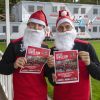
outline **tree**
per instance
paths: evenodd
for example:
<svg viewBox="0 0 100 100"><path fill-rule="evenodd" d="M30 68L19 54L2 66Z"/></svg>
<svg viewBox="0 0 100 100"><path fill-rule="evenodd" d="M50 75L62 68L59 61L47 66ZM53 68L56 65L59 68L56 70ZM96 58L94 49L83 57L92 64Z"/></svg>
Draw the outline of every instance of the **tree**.
<svg viewBox="0 0 100 100"><path fill-rule="evenodd" d="M79 0L79 3L84 4L100 4L100 0ZM58 2L71 3L76 0L39 0L38 1L45 2ZM0 0L0 14L4 14L5 12L5 0ZM10 8L15 4L20 1L23 1L21 0L9 0L10 2ZM38 0L25 0L26 1L36 1Z"/></svg>
<svg viewBox="0 0 100 100"><path fill-rule="evenodd" d="M80 0L80 3L85 4L98 4L96 3L100 4L100 1L99 3L100 0L84 0Z"/></svg>

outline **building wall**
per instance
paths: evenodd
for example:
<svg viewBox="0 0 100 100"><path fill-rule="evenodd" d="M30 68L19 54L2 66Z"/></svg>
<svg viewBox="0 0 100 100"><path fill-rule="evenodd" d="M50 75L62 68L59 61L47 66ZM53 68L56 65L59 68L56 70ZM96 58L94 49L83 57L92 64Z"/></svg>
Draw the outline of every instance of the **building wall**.
<svg viewBox="0 0 100 100"><path fill-rule="evenodd" d="M26 28L26 23L24 22L11 22L10 25L10 31L11 35L10 33L11 39L16 39L22 37L24 33L24 29ZM0 25L0 39L6 39L6 23L5 22L1 22Z"/></svg>
<svg viewBox="0 0 100 100"><path fill-rule="evenodd" d="M48 23L51 28L52 33L54 34L56 31L56 22L58 15L58 11L61 9L65 9L69 11L72 18L73 18L76 29L78 33L78 38L100 38L100 6L98 5L81 4L64 3L52 2L45 2L29 1L22 1L18 3L12 8L12 10L13 8L12 13L15 17L15 21L19 22L23 24L23 26L20 26L24 28L24 23L28 23L27 22L31 14L36 11L40 9L42 8L40 7L44 7L42 9L45 13L47 17Z"/></svg>

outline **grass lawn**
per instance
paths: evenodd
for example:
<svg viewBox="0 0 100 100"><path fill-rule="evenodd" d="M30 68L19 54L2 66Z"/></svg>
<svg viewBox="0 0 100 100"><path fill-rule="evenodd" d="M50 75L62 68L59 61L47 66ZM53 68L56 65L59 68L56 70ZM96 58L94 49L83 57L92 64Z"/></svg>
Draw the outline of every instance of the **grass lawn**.
<svg viewBox="0 0 100 100"><path fill-rule="evenodd" d="M6 45L6 43L4 42L0 42L0 49L1 51L5 51Z"/></svg>
<svg viewBox="0 0 100 100"><path fill-rule="evenodd" d="M98 81L92 78L91 81L92 79L92 100L100 100L100 81ZM91 40L88 42L92 42L91 43L94 47L96 51L97 55L100 61L100 40ZM52 97L53 87L48 83L49 84L48 87L48 92L50 97ZM4 51L6 47L6 44L4 42L0 42L0 50ZM51 41L48 42L47 40L47 42L50 48L52 46L53 42Z"/></svg>
<svg viewBox="0 0 100 100"><path fill-rule="evenodd" d="M92 96L93 100L100 100L100 81L98 81L92 78L91 81L92 79ZM97 55L99 59L100 62L100 40L92 40L88 42L91 42L96 51Z"/></svg>

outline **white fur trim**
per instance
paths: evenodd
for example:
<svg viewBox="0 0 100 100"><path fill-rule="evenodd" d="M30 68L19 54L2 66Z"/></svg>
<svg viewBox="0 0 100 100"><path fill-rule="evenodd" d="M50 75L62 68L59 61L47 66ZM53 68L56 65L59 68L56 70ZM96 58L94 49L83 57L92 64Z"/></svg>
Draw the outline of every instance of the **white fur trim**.
<svg viewBox="0 0 100 100"><path fill-rule="evenodd" d="M70 23L73 28L75 28L73 22L70 20L66 18L62 18L64 19L59 20L57 24L57 29L59 25L65 22L66 22Z"/></svg>
<svg viewBox="0 0 100 100"><path fill-rule="evenodd" d="M50 27L49 26L45 27L46 34L47 33L51 34L50 33Z"/></svg>
<svg viewBox="0 0 100 100"><path fill-rule="evenodd" d="M46 25L44 21L32 18L28 20L28 24L29 22L33 22L39 24L46 26Z"/></svg>

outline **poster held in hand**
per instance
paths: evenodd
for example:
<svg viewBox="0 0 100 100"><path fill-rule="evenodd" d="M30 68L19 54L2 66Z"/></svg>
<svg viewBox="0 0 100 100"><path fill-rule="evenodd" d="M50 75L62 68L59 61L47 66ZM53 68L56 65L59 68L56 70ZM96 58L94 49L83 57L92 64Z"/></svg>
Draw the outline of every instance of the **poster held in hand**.
<svg viewBox="0 0 100 100"><path fill-rule="evenodd" d="M54 52L55 66L55 72L56 80L56 84L63 84L72 83L79 82L79 73L78 58L78 51L76 50L72 50L68 51L56 51Z"/></svg>
<svg viewBox="0 0 100 100"><path fill-rule="evenodd" d="M40 74L44 66L47 61L47 58L50 54L50 49L43 48L33 47L32 46L28 46L28 48L27 48L25 56L27 60L27 62L24 67L25 68L20 69L20 73L33 73Z"/></svg>

